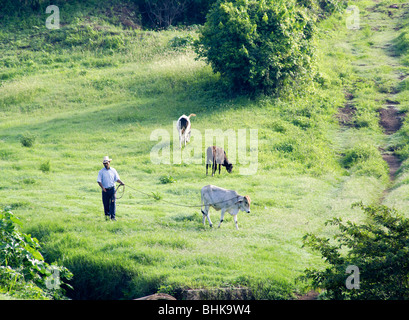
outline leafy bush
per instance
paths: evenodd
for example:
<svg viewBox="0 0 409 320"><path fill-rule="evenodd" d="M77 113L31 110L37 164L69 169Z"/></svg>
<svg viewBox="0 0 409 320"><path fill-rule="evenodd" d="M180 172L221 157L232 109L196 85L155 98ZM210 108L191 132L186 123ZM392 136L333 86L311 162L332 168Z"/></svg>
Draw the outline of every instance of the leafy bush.
<svg viewBox="0 0 409 320"><path fill-rule="evenodd" d="M21 8L25 9L24 8L32 10L38 10L41 4L45 3L47 1L43 0L0 0L0 13L2 12L9 13L17 10L21 10Z"/></svg>
<svg viewBox="0 0 409 320"><path fill-rule="evenodd" d="M383 160L381 155L379 151L375 146L364 144L360 144L347 150L341 161L343 167L350 170L357 175L366 176L372 176L377 178L388 179L388 167L387 163Z"/></svg>
<svg viewBox="0 0 409 320"><path fill-rule="evenodd" d="M393 147L395 151L395 154L399 156L400 160L404 161L405 160L409 158L409 123L405 117L403 124L399 131L395 133L395 139L393 143Z"/></svg>
<svg viewBox="0 0 409 320"><path fill-rule="evenodd" d="M39 250L40 246L38 240L26 234L20 232L17 226L22 224L20 221L9 209L0 210L0 293L4 293L21 298L34 299L63 299L65 291L60 285L70 286L62 282L62 279L71 280L72 274L67 268L54 264L50 265L44 261L43 257Z"/></svg>
<svg viewBox="0 0 409 320"><path fill-rule="evenodd" d="M366 145L362 144L364 145L359 145L347 150L345 153L344 157L342 159L342 165L347 169L351 168L361 162L364 162L368 160L373 157L375 157L379 154L376 148L370 145Z"/></svg>
<svg viewBox="0 0 409 320"><path fill-rule="evenodd" d="M309 9L312 13L319 16L319 18L324 18L328 17L334 13L336 12L340 12L344 9L345 9L348 3L348 1L344 0L297 0L297 4L304 7Z"/></svg>
<svg viewBox="0 0 409 320"><path fill-rule="evenodd" d="M36 183L36 180L32 178L24 178L22 182L23 182L23 184L27 185L31 185Z"/></svg>
<svg viewBox="0 0 409 320"><path fill-rule="evenodd" d="M399 54L405 54L408 52L409 46L409 30L406 26L400 33L398 37L394 40L394 47Z"/></svg>
<svg viewBox="0 0 409 320"><path fill-rule="evenodd" d="M187 48L194 44L194 39L192 35L188 34L187 36L176 36L169 41L169 46L173 48Z"/></svg>
<svg viewBox="0 0 409 320"><path fill-rule="evenodd" d="M330 15L335 12L341 12L346 6L348 2L349 1L341 0L318 0L318 4L323 13L327 15Z"/></svg>
<svg viewBox="0 0 409 320"><path fill-rule="evenodd" d="M170 176L161 176L159 179L162 184L166 184L171 183L177 182L176 181L173 177L169 175Z"/></svg>
<svg viewBox="0 0 409 320"><path fill-rule="evenodd" d="M341 219L336 218L325 223L338 227L339 231L333 238L335 242L331 244L330 239L321 238L313 234L306 234L303 239L303 246L307 246L321 253L328 265L324 270L307 269L301 279L306 280L311 280L314 288L326 289L325 298L341 300L348 299L409 299L409 220L398 214L396 210L383 206L365 206L361 203L356 203L352 207L360 207L368 218L367 223L358 225L350 221L343 223ZM351 265L357 266L359 270L359 289L346 289L346 268Z"/></svg>
<svg viewBox="0 0 409 320"><path fill-rule="evenodd" d="M21 136L20 141L22 145L22 146L27 147L32 147L34 144L36 138L35 135L34 135L30 133L25 133Z"/></svg>
<svg viewBox="0 0 409 320"><path fill-rule="evenodd" d="M47 160L47 161L41 164L40 166L40 170L45 173L50 171L50 166L51 168L50 161L51 160Z"/></svg>
<svg viewBox="0 0 409 320"><path fill-rule="evenodd" d="M296 81L301 89L301 82L313 77L313 65L314 47L312 43L315 27L313 19L300 7L295 5L295 1L278 1L266 0L262 1L250 0L241 0L231 1L219 0L212 8L207 16L207 20L196 43L196 52L212 66L214 72L219 72L224 80L235 90L269 93L277 92L281 87Z"/></svg>

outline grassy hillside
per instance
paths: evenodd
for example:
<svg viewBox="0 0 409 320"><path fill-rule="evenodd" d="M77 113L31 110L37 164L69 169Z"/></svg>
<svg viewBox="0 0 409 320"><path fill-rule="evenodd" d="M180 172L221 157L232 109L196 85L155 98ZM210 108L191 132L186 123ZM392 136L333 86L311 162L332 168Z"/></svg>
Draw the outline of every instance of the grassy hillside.
<svg viewBox="0 0 409 320"><path fill-rule="evenodd" d="M182 288L250 287L256 299L290 299L295 292L305 290L295 279L309 266L318 266L323 263L317 255L302 247L302 236L308 232L324 234L333 232L323 223L334 216L359 221L364 216L350 205L358 200L367 203L379 202L390 185L387 166L377 148L387 143L378 122L377 106L385 101L390 87L395 85L395 79L389 77L391 71L406 70L404 66L387 66L372 50L378 40L367 19L361 18L361 30L350 30L345 27L346 14L337 14L320 23L317 44L317 63L320 74L307 96L295 98L261 96L253 99L228 93L219 79L203 61L198 61L191 47L178 40L197 37L195 29L171 30L158 32L125 29L96 17L80 17L57 30L46 30L38 16L22 24L12 20L2 25L0 36L0 164L1 168L0 205L8 205L23 222L25 231L41 241L46 261L58 261L74 273L72 299L129 299L160 291L174 294ZM181 114L196 113L191 126L204 134L204 129L247 129L258 129L258 172L252 176L239 175L240 164L235 165L232 173L206 177L204 164L152 164L149 151L158 143L149 139L155 129L166 129L171 135L173 123ZM200 208L179 207L147 197L133 189L159 194L165 200L188 205L200 204L200 189L207 184L233 189L252 198L251 215L241 212L238 217L240 230L236 232L232 217L227 215L221 229L202 226ZM122 180L131 187L117 203L117 222L104 222L100 191L96 179L104 155L109 155ZM356 107L352 126L341 126L336 115L349 100L350 94ZM363 17L374 14L373 7L383 8L393 2L357 1ZM385 202L399 198L400 207L406 209L407 201L390 193ZM166 175L175 178L175 183L162 184L159 178ZM22 140L32 137L35 141L31 147L22 146ZM389 13L380 11L375 18L382 22ZM215 225L220 214L212 211L211 216ZM403 177L397 190L405 187L407 181ZM177 148L171 137L171 150ZM405 177L405 165L400 174Z"/></svg>

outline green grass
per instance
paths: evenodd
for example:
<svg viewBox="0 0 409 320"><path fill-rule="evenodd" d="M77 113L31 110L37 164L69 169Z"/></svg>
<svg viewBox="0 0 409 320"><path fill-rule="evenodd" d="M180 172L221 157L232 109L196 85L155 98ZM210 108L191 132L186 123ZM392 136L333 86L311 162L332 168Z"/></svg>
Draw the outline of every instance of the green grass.
<svg viewBox="0 0 409 320"><path fill-rule="evenodd" d="M305 288L294 280L308 267L323 265L319 256L302 247L302 236L308 232L326 234L334 232L323 223L334 216L359 222L363 217L359 209L351 209L351 204L357 201L368 203L378 202L388 184L386 167L376 148L387 142L377 124L377 100L386 99L385 89L395 84L389 77L390 70L379 60L374 67L356 67L366 58L370 64L379 55L368 49L368 39L376 41L376 35L365 29L354 31L345 29L344 15L336 15L321 23L318 47L318 66L322 78L312 94L290 101L283 98L263 97L251 99L226 93L220 80L203 61L197 61L191 47L174 47L174 37L197 36L190 29L155 32L124 30L102 21L74 21L55 34L44 29L33 43L29 26L12 34L11 26L3 28L0 52L3 56L0 80L0 163L3 183L0 187L0 205L11 205L15 214L22 219L25 231L41 240L46 261L58 261L74 273L72 299L107 299L134 298L159 291L174 293L183 288L201 288L249 286L257 299L288 299ZM172 133L172 124L183 114L196 113L191 126L204 133L204 129L258 129L258 173L250 176L239 175L239 163L230 175L225 171L220 175L206 177L204 165L189 164L153 165L149 154L156 141L150 141L151 131L162 128ZM104 222L100 189L95 180L104 155L109 155L122 180L130 186L142 191L161 195L164 200L190 205L200 204L200 189L209 183L250 195L252 201L251 214L240 212L238 218L240 230L235 230L232 216L226 215L221 229L202 226L200 209L174 206L147 197L129 188L117 204L117 223ZM334 115L345 104L344 90L351 90L358 109L355 128L340 128ZM124 42L112 49L104 44L105 34L97 34L93 28L101 24ZM24 147L20 139L29 133L36 137L32 147ZM398 199L404 209L408 203L405 197L392 194L386 199ZM159 179L170 175L176 182L164 184ZM94 37L94 46L84 45L88 36ZM211 218L216 225L220 214L211 211ZM47 45L49 39L59 37L62 41ZM402 192L407 184L403 183L395 192ZM358 2L363 5L373 6L372 2Z"/></svg>

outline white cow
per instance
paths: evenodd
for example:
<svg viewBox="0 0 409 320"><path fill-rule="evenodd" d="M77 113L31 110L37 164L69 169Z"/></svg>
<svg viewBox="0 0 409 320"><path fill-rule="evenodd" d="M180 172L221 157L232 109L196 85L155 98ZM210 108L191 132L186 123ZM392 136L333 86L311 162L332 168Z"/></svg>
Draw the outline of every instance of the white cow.
<svg viewBox="0 0 409 320"><path fill-rule="evenodd" d="M221 210L221 215L220 222L218 226L219 228L223 222L225 211L229 212L233 217L237 231L238 229L237 215L240 210L250 213L250 203L251 201L249 196L242 196L238 195L236 191L224 189L216 186L210 185L206 185L201 190L201 197L203 220L204 225L206 217L209 223L210 227L212 227L212 223L210 219L209 212L209 208L212 207L217 211Z"/></svg>
<svg viewBox="0 0 409 320"><path fill-rule="evenodd" d="M182 144L183 142L186 147L186 143L190 141L191 132L191 128L190 117L192 116L196 116L195 114L191 114L187 116L183 114L178 120L176 125L179 135L180 148L182 148Z"/></svg>

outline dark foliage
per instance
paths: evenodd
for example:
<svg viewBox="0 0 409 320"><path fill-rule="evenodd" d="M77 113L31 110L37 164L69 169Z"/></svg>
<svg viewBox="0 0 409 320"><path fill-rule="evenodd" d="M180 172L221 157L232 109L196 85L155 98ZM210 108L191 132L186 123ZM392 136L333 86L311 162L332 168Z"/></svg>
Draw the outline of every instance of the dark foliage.
<svg viewBox="0 0 409 320"><path fill-rule="evenodd" d="M313 234L307 234L304 238L304 245L312 248L320 253L329 266L322 270L306 270L303 279L312 281L312 286L316 288L325 289L325 298L338 300L353 299L365 300L370 299L409 299L409 219L398 214L396 210L383 206L364 206L361 202L352 206L361 208L369 220L364 224L359 225L350 221L343 223L341 219L333 219L326 223L338 227L339 231L332 240L319 237ZM347 274L346 273L347 267L352 265L359 267L359 289L348 289L346 285Z"/></svg>

